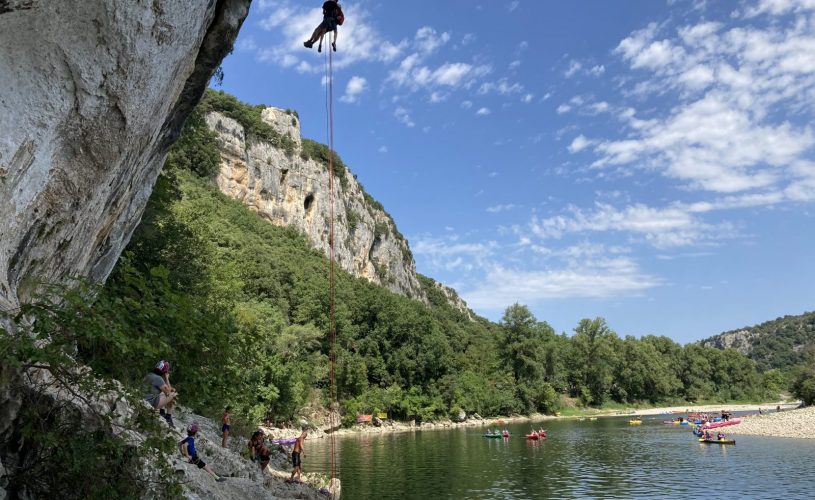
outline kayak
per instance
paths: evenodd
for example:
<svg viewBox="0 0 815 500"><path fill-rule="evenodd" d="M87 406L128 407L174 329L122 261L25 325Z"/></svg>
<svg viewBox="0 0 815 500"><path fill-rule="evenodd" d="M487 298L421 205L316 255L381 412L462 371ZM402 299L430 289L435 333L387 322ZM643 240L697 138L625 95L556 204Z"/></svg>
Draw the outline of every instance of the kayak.
<svg viewBox="0 0 815 500"><path fill-rule="evenodd" d="M732 445L736 445L736 440L724 439L719 440L715 439L706 439L700 438L698 441L701 443L709 444Z"/></svg>
<svg viewBox="0 0 815 500"><path fill-rule="evenodd" d="M272 443L276 444L285 445L292 445L296 442L297 438L298 437L292 437L288 438L280 438L272 439Z"/></svg>
<svg viewBox="0 0 815 500"><path fill-rule="evenodd" d="M733 418L733 419L726 421L711 423L707 423L702 426L703 429L711 429L728 426L732 425L736 425L741 423L742 418Z"/></svg>
<svg viewBox="0 0 815 500"><path fill-rule="evenodd" d="M630 420L627 422L631 425L641 425L642 423L642 421L640 420Z"/></svg>
<svg viewBox="0 0 815 500"><path fill-rule="evenodd" d="M488 438L501 438L503 437L502 434L498 433L500 434L484 434L483 437Z"/></svg>
<svg viewBox="0 0 815 500"><path fill-rule="evenodd" d="M537 440L541 437L536 433L531 433L533 434L527 434L526 437L528 439Z"/></svg>

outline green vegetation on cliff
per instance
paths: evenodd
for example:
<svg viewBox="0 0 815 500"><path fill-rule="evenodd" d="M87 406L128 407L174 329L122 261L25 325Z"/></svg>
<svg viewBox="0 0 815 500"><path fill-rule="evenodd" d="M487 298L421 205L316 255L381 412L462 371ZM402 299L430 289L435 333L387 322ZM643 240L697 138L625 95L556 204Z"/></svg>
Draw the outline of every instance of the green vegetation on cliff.
<svg viewBox="0 0 815 500"><path fill-rule="evenodd" d="M725 338L731 338L732 347L746 354L752 359L756 361L761 370L779 369L785 371L805 362L815 346L815 312L810 312L799 315L788 315L758 325L724 333L701 341L702 345L718 347L722 346Z"/></svg>

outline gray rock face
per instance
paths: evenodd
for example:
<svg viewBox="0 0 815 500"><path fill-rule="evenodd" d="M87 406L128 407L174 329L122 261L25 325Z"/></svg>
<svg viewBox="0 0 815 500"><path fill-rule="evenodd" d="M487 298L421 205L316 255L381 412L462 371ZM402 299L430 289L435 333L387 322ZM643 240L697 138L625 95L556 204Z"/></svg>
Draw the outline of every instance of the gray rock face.
<svg viewBox="0 0 815 500"><path fill-rule="evenodd" d="M167 152L224 56L229 52L252 0L214 0L194 2L159 0L0 0L0 223L0 311L14 311L45 283L64 283L76 276L99 282L106 278L137 225ZM22 423L18 421L22 390L38 390L16 370L0 366L0 444L4 444ZM15 464L3 445L1 458L10 471ZM27 450L13 450L20 457ZM0 320L0 328L11 328Z"/></svg>
<svg viewBox="0 0 815 500"><path fill-rule="evenodd" d="M99 282L107 277L139 220L168 149L223 57L228 53L252 0L214 0L197 2L116 0L0 0L0 211L0 308L11 311L31 297L41 283L63 282L74 275Z"/></svg>
<svg viewBox="0 0 815 500"><path fill-rule="evenodd" d="M307 237L313 246L329 254L329 226L330 216L328 168L312 159L301 158L302 146L299 120L294 114L272 107L263 110L262 119L284 136L288 135L295 143L293 151L288 153L265 142L247 139L244 127L234 120L216 112L207 113L207 125L218 134L221 150L221 168L216 180L221 191L232 198L238 200L274 224L297 226ZM416 274L415 263L406 240L399 235L391 218L383 211L367 202L362 188L349 172L344 182L334 179L335 258L340 267L355 276L362 277L402 295L427 302Z"/></svg>

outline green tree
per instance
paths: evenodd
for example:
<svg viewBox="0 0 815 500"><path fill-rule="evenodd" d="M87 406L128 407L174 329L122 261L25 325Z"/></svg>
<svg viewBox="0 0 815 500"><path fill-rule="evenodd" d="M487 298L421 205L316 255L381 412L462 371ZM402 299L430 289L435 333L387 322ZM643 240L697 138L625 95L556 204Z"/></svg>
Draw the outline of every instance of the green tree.
<svg viewBox="0 0 815 500"><path fill-rule="evenodd" d="M581 320L575 330L575 334L571 339L572 349L572 375L579 395L585 404L601 405L607 398L613 382L613 369L615 361L614 344L619 340L616 335L607 325L603 318Z"/></svg>

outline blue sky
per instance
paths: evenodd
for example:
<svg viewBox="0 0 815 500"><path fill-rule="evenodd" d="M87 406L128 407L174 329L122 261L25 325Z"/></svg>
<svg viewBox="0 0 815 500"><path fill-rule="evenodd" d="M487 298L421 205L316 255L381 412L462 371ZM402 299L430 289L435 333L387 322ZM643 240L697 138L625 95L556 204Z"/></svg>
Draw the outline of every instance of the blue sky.
<svg viewBox="0 0 815 500"><path fill-rule="evenodd" d="M348 21L340 29L335 65L335 142L338 151L369 192L384 204L410 242L420 272L456 288L476 312L496 321L511 303L521 302L558 331L571 332L580 318L602 316L619 335L664 334L684 343L738 327L815 309L815 229L815 0L624 0L615 1L447 0L400 2L357 0L342 3ZM224 63L224 89L243 100L298 110L306 136L326 143L324 56L301 46L321 18L319 1L255 0L233 53Z"/></svg>

